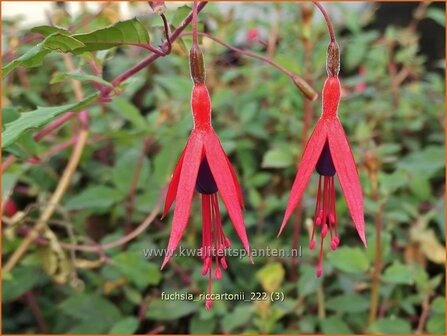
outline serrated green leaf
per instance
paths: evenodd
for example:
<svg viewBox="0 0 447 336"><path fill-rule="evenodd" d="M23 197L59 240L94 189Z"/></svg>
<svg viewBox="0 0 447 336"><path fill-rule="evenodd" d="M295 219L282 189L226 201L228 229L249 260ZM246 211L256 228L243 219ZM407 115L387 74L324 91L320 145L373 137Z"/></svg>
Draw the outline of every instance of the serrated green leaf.
<svg viewBox="0 0 447 336"><path fill-rule="evenodd" d="M368 329L369 332L377 334L377 333L384 334L411 334L411 326L408 321L398 318L387 318L378 320L371 325Z"/></svg>
<svg viewBox="0 0 447 336"><path fill-rule="evenodd" d="M55 33L50 35L42 42L45 49L53 50L65 53L73 51L79 48L84 47L84 43L71 36L59 33Z"/></svg>
<svg viewBox="0 0 447 336"><path fill-rule="evenodd" d="M55 33L62 33L60 34L70 35L70 32L62 28L61 28L54 26L47 25L43 25L41 26L37 26L32 28L30 32L39 33L45 36L48 36Z"/></svg>
<svg viewBox="0 0 447 336"><path fill-rule="evenodd" d="M253 310L252 310L250 305L244 304L240 304L230 313L225 316L222 321L223 329L226 334L232 333L235 329L248 323L253 314Z"/></svg>
<svg viewBox="0 0 447 336"><path fill-rule="evenodd" d="M297 287L299 296L302 297L315 293L317 288L321 283L322 279L316 277L316 272L315 267L303 264L299 267L300 272L300 276L298 280Z"/></svg>
<svg viewBox="0 0 447 336"><path fill-rule="evenodd" d="M135 128L139 129L143 128L147 126L147 122L135 105L134 105L125 98L120 96L114 97L110 106L112 109L118 113L124 118L132 123Z"/></svg>
<svg viewBox="0 0 447 336"><path fill-rule="evenodd" d="M341 247L336 250L328 255L329 260L332 265L341 270L350 273L361 273L366 271L369 266L369 262L365 252L359 248Z"/></svg>
<svg viewBox="0 0 447 336"><path fill-rule="evenodd" d="M326 304L328 309L338 312L353 313L367 311L370 306L370 303L368 298L360 295L352 293L353 294L345 294L333 297L328 300Z"/></svg>
<svg viewBox="0 0 447 336"><path fill-rule="evenodd" d="M115 203L123 198L123 194L119 191L113 188L102 186L94 186L84 190L79 194L70 199L65 205L68 210L80 210L89 208L100 209L107 209Z"/></svg>
<svg viewBox="0 0 447 336"><path fill-rule="evenodd" d="M198 310L200 302L180 301L170 301L157 299L152 301L151 300L146 316L149 319L161 321L169 321L176 320L180 318L188 315Z"/></svg>
<svg viewBox="0 0 447 336"><path fill-rule="evenodd" d="M125 21L121 21L108 27L93 31L89 33L77 34L71 36L86 45L85 47L74 50L74 54L78 54L87 51L92 51L108 49L119 45L140 44L149 44L150 42L149 34L144 26L137 18Z"/></svg>
<svg viewBox="0 0 447 336"><path fill-rule="evenodd" d="M398 262L394 262L391 266L387 267L382 277L382 280L389 283L398 284L409 284L407 285L413 284L413 279L412 274L409 269L408 266L402 264Z"/></svg>
<svg viewBox="0 0 447 336"><path fill-rule="evenodd" d="M443 314L445 314L446 302L446 301L445 297L436 297L438 298L434 299L431 306L432 306L432 310L436 313Z"/></svg>
<svg viewBox="0 0 447 336"><path fill-rule="evenodd" d="M139 321L134 317L127 317L123 319L122 319L115 323L111 329L110 328L109 334L128 334L126 335L134 334L137 329L138 329Z"/></svg>
<svg viewBox="0 0 447 336"><path fill-rule="evenodd" d="M444 314L435 314L428 320L427 325L427 329L430 334L437 334L442 335L446 333L446 328L445 321L446 319Z"/></svg>
<svg viewBox="0 0 447 336"><path fill-rule="evenodd" d="M3 67L2 68L2 79L6 76L13 70L18 66L31 67L36 67L42 65L43 59L50 51L45 49L43 46L43 42L41 42L27 51L27 52L18 58L12 61Z"/></svg>
<svg viewBox="0 0 447 336"><path fill-rule="evenodd" d="M121 314L117 307L107 299L92 293L83 293L81 294L73 295L61 303L58 307L64 314L82 322L80 324L86 327L90 324L90 330L94 329L98 333L104 333L112 327L116 321L121 318Z"/></svg>
<svg viewBox="0 0 447 336"><path fill-rule="evenodd" d="M54 107L39 107L35 110L21 113L19 118L5 125L5 129L2 133L2 148L7 147L16 141L25 131L43 126L61 114L71 111L79 111L95 101L99 97L99 93L95 93L78 102Z"/></svg>
<svg viewBox="0 0 447 336"><path fill-rule="evenodd" d="M135 172L135 168L141 154L139 150L131 150L126 153L119 158L112 171L112 180L117 189L121 191L125 196L129 193L132 180ZM149 160L144 157L143 162L139 175L139 179L137 184L137 188L142 188L147 185L150 173L150 169Z"/></svg>
<svg viewBox="0 0 447 336"><path fill-rule="evenodd" d="M262 165L263 168L283 168L291 166L293 163L293 153L284 146L272 149L266 152L263 158Z"/></svg>
<svg viewBox="0 0 447 336"><path fill-rule="evenodd" d="M141 255L137 254L134 252L128 252L119 254L112 259L113 263L119 270L130 282L135 284L142 291L146 286L150 285L154 285L158 284L161 279L161 274L159 268L159 266L154 263L149 262Z"/></svg>
<svg viewBox="0 0 447 336"><path fill-rule="evenodd" d="M38 271L35 267L19 267L15 269L10 273L11 280L2 279L2 300L3 302L14 299L18 297L26 292L32 288L41 281L43 277L43 273Z"/></svg>
<svg viewBox="0 0 447 336"><path fill-rule="evenodd" d="M342 317L334 316L330 316L330 317L323 319L320 323L323 334L342 334L346 335L351 334L353 333L351 329L349 327L341 318Z"/></svg>
<svg viewBox="0 0 447 336"><path fill-rule="evenodd" d="M111 86L113 85L109 82L100 77L93 75L87 74L77 71L72 71L74 72L59 73L55 73L52 77L50 81L50 84L52 84L63 81L68 79L72 79L82 81L91 81L99 83L106 86Z"/></svg>

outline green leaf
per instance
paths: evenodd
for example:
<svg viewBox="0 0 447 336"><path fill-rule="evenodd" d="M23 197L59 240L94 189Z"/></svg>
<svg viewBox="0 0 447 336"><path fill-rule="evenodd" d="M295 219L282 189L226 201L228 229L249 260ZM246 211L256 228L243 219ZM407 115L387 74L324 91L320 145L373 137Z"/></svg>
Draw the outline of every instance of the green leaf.
<svg viewBox="0 0 447 336"><path fill-rule="evenodd" d="M25 131L42 126L51 121L61 114L71 111L79 111L95 101L99 97L99 93L95 93L78 102L54 107L37 107L37 109L29 112L25 112L21 113L19 118L5 125L5 129L2 133L2 148L7 147L16 141Z"/></svg>
<svg viewBox="0 0 447 336"><path fill-rule="evenodd" d="M251 305L245 304L241 304L236 306L234 310L230 313L224 316L222 323L223 329L226 334L232 333L236 328L246 325L249 321L253 314L253 311Z"/></svg>
<svg viewBox="0 0 447 336"><path fill-rule="evenodd" d="M151 301L147 312L146 317L153 320L164 321L169 321L176 320L182 317L189 315L194 312L198 310L200 306L198 302L180 301L170 301L158 299Z"/></svg>
<svg viewBox="0 0 447 336"><path fill-rule="evenodd" d="M77 80L82 81L90 81L99 83L106 86L111 86L113 85L109 82L97 76L83 73L78 71L72 71L74 72L59 73L55 73L52 77L50 81L50 84L52 84L63 81L69 79Z"/></svg>
<svg viewBox="0 0 447 336"><path fill-rule="evenodd" d="M299 266L300 276L297 285L298 289L298 293L300 297L304 297L311 294L315 293L322 280L316 277L316 272L315 267L303 264Z"/></svg>
<svg viewBox="0 0 447 336"><path fill-rule="evenodd" d="M382 275L382 280L389 283L398 284L406 284L410 285L413 284L413 277L411 272L408 267L408 266L402 264L398 262L394 262L393 264L386 269L383 276Z"/></svg>
<svg viewBox="0 0 447 336"><path fill-rule="evenodd" d="M283 146L276 148L272 149L266 152L263 158L262 165L263 168L283 168L291 166L293 163L293 155L289 149Z"/></svg>
<svg viewBox="0 0 447 336"><path fill-rule="evenodd" d="M10 275L11 280L2 279L2 302L15 299L22 295L31 289L42 280L43 273L38 271L35 267L20 267L13 269Z"/></svg>
<svg viewBox="0 0 447 336"><path fill-rule="evenodd" d="M91 292L89 293L85 293L73 295L61 303L59 307L64 314L82 322L83 325L91 324L91 328L95 327L95 332L100 333L104 333L112 327L115 323L115 322L121 318L121 314L117 307L108 300Z"/></svg>
<svg viewBox="0 0 447 336"><path fill-rule="evenodd" d="M42 42L45 49L57 51L64 53L69 52L84 47L84 44L75 38L74 37L59 33L55 33L50 35Z"/></svg>
<svg viewBox="0 0 447 336"><path fill-rule="evenodd" d="M343 271L350 273L362 273L366 271L369 266L369 262L365 252L359 248L341 247L336 250L328 255L328 259L333 266Z"/></svg>
<svg viewBox="0 0 447 336"><path fill-rule="evenodd" d="M433 312L441 314L445 314L445 309L446 301L445 297L437 297L437 298L433 300L432 305L431 304Z"/></svg>
<svg viewBox="0 0 447 336"><path fill-rule="evenodd" d="M80 194L75 196L68 200L65 206L68 210L79 210L91 208L98 209L107 209L115 203L121 200L123 197L121 192L113 188L102 186L93 186L83 190Z"/></svg>
<svg viewBox="0 0 447 336"><path fill-rule="evenodd" d="M428 320L427 325L427 329L430 334L434 334L445 335L446 331L445 319L445 315L443 314L435 314Z"/></svg>
<svg viewBox="0 0 447 336"><path fill-rule="evenodd" d="M12 61L3 67L2 68L2 78L8 75L14 69L19 66L30 67L34 67L41 66L44 58L50 51L45 49L43 46L43 42L41 42L27 51L27 52L18 58Z"/></svg>
<svg viewBox="0 0 447 336"><path fill-rule="evenodd" d="M344 335L351 334L353 333L351 329L349 327L340 317L336 316L331 316L329 317L324 319L320 321L320 324L323 334L340 334Z"/></svg>
<svg viewBox="0 0 447 336"><path fill-rule="evenodd" d="M26 53L11 62L2 68L2 79L18 66L31 67L36 67L42 65L43 58L52 51L69 52L84 46L84 44L73 37L57 32L48 36L41 42L27 51Z"/></svg>
<svg viewBox="0 0 447 336"><path fill-rule="evenodd" d="M428 179L424 174L420 173L414 173L410 180L410 188L413 193L420 201L424 201L429 199L431 196L431 187Z"/></svg>
<svg viewBox="0 0 447 336"><path fill-rule="evenodd" d="M7 106L2 109L2 116L1 120L2 124L2 129L4 125L13 121L20 117L20 113L17 112L16 108L11 106Z"/></svg>
<svg viewBox="0 0 447 336"><path fill-rule="evenodd" d="M406 156L398 162L398 166L407 170L410 172L418 172L424 174L428 178L438 171L445 167L445 149L441 146L435 146L431 145L433 146L428 146L421 150L417 150Z"/></svg>
<svg viewBox="0 0 447 336"><path fill-rule="evenodd" d="M91 33L77 34L73 35L72 37L83 43L85 47L74 50L74 54L78 54L87 51L92 51L108 49L119 45L140 44L149 44L150 42L149 34L144 26L137 18L125 21L121 21L108 27L90 32Z"/></svg>
<svg viewBox="0 0 447 336"><path fill-rule="evenodd" d="M391 334L412 334L411 326L408 321L398 318L388 318L386 319L382 319L378 320L369 327L368 331L372 333Z"/></svg>
<svg viewBox="0 0 447 336"><path fill-rule="evenodd" d="M328 309L338 312L353 313L367 311L370 306L370 302L366 297L356 294L345 294L336 296L329 299L326 304Z"/></svg>
<svg viewBox="0 0 447 336"><path fill-rule="evenodd" d="M59 33L67 35L71 34L70 33L70 32L62 28L57 27L53 26L45 25L41 25L43 26L37 26L32 28L30 32L39 33L45 36L48 36L55 33Z"/></svg>
<svg viewBox="0 0 447 336"><path fill-rule="evenodd" d="M189 328L190 334L213 334L215 330L216 324L216 320L213 318L205 319L201 319L198 315L194 315L190 323Z"/></svg>
<svg viewBox="0 0 447 336"><path fill-rule="evenodd" d="M117 189L119 189L122 193L126 195L129 193L136 166L141 154L139 150L130 150L119 158L112 170L112 180ZM137 187L142 189L148 182L150 173L150 169L149 160L145 157L140 172Z"/></svg>
<svg viewBox="0 0 447 336"><path fill-rule="evenodd" d="M158 284L161 279L161 273L158 265L147 261L142 255L139 255L134 252L124 252L126 253L121 253L115 256L112 260L113 263L119 270L130 282L135 284L142 291L146 286L150 285L154 285Z"/></svg>
<svg viewBox="0 0 447 336"><path fill-rule="evenodd" d="M445 27L445 11L441 9L432 7L428 9L426 14L427 18L429 18L433 20L443 27Z"/></svg>
<svg viewBox="0 0 447 336"><path fill-rule="evenodd" d="M110 106L113 110L119 114L124 118L132 123L135 128L140 129L147 127L147 122L135 105L133 104L123 97L119 96L114 97Z"/></svg>
<svg viewBox="0 0 447 336"><path fill-rule="evenodd" d="M19 177L19 174L15 173L9 173L7 172L2 174L2 199L4 200L12 191Z"/></svg>
<svg viewBox="0 0 447 336"><path fill-rule="evenodd" d="M126 334L131 335L129 334L134 334L137 329L138 329L139 321L134 317L127 317L123 319L122 319L115 323L111 329L110 328L109 334Z"/></svg>

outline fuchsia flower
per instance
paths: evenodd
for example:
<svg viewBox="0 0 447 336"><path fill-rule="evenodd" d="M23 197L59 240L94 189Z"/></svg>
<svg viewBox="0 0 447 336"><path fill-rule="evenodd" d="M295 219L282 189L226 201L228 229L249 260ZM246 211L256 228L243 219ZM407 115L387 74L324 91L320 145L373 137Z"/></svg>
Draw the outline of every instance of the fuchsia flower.
<svg viewBox="0 0 447 336"><path fill-rule="evenodd" d="M340 242L337 229L337 222L335 202L335 185L334 176L337 175L352 218L359 236L366 247L366 242L364 226L363 196L355 161L347 139L337 114L340 97L340 83L337 75L330 75L325 82L322 95L322 114L304 150L301 162L289 198L286 210L279 234L281 233L294 210L300 201L314 169L320 174L314 220L309 248L313 249L316 245L315 234L317 227L320 231L320 251L317 269L317 277L322 275L322 259L324 239L329 231L331 239L330 245L332 250L336 249Z"/></svg>
<svg viewBox="0 0 447 336"><path fill-rule="evenodd" d="M192 110L194 122L194 127L175 169L168 190L163 215L165 217L175 199L176 202L171 232L166 255L161 268L165 266L177 247L187 225L193 196L195 190L202 195L202 219L203 223L201 256L203 261L202 275L208 275L208 292L211 292L213 272L215 280L220 280L222 272L220 266L227 270L227 264L223 250L230 247L230 242L223 231L219 209L217 193L219 193L227 209L229 216L238 235L251 260L249 245L242 213L244 206L241 190L236 174L211 124L211 105L208 90L204 84L196 83L193 88L192 97ZM210 309L213 301L206 299L206 308Z"/></svg>

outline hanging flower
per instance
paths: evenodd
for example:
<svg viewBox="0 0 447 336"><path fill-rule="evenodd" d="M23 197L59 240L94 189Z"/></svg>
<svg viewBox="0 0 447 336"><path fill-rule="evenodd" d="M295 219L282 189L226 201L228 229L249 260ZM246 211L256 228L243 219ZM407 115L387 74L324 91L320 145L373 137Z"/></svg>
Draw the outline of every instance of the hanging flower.
<svg viewBox="0 0 447 336"><path fill-rule="evenodd" d="M212 279L221 280L221 267L227 269L227 265L224 250L230 247L230 242L223 231L217 195L219 193L226 208L232 223L241 241L251 260L249 245L242 213L244 206L241 190L237 177L211 124L211 105L208 91L205 85L201 83L196 83L193 88L192 97L192 110L194 122L194 127L185 147L176 166L168 190L163 215L165 217L174 201L176 202L171 232L166 255L162 265L164 267L176 249L187 225L193 196L194 190L200 194L202 199L202 238L201 257L203 261L202 275L208 275L208 293L211 294ZM212 301L208 298L205 303L208 310L212 307Z"/></svg>
<svg viewBox="0 0 447 336"><path fill-rule="evenodd" d="M320 230L320 251L316 275L320 277L322 273L322 260L324 239L329 232L331 249L335 250L340 242L337 227L337 221L335 201L335 175L337 175L354 224L362 242L366 245L364 226L363 196L355 161L350 147L342 126L337 115L340 98L340 84L337 71L328 72L329 76L324 85L322 96L322 114L304 150L301 162L289 198L284 218L278 236L282 232L291 215L298 204L307 185L314 168L320 176L313 224L309 248L314 250L316 243L316 231Z"/></svg>

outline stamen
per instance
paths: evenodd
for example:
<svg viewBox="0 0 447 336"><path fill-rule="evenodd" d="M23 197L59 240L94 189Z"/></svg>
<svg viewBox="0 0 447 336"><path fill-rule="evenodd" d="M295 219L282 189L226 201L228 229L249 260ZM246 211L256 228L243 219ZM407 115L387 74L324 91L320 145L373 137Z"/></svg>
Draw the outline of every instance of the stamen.
<svg viewBox="0 0 447 336"><path fill-rule="evenodd" d="M222 268L227 269L228 267L223 251L231 245L229 240L225 235L222 226L217 195L217 193L210 194L202 193L202 218L203 222L202 237L202 248L201 246L203 263L202 274L203 276L208 275L208 294L211 294L212 288L212 282L213 272L215 280L220 280L222 276ZM208 298L205 302L206 309L211 309L212 305L212 300ZM215 262L214 271L213 270L213 261Z"/></svg>
<svg viewBox="0 0 447 336"><path fill-rule="evenodd" d="M317 267L317 277L321 276L323 269L322 264L324 240L328 233L329 232L331 242L330 245L332 250L334 250L338 247L339 241L337 230L337 225L335 207L335 191L334 176L330 176L320 175L319 180L317 198L314 216L314 222L309 245L309 249L314 249L316 245L315 233L319 227L320 229L320 248Z"/></svg>

